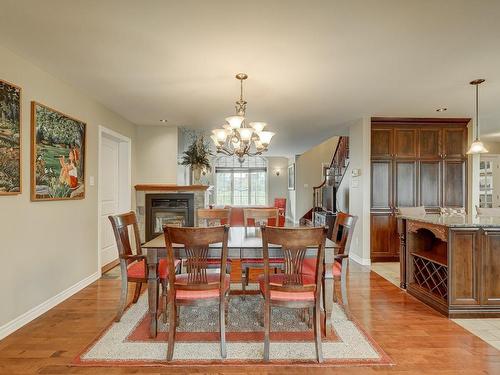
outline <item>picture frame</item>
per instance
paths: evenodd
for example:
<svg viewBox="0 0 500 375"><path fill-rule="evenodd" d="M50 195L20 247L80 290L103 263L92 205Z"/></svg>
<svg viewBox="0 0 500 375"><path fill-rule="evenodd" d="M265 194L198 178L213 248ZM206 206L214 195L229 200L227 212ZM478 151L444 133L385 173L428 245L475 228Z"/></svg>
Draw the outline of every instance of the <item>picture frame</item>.
<svg viewBox="0 0 500 375"><path fill-rule="evenodd" d="M5 196L18 195L22 193L22 88L10 82L0 79L0 196Z"/></svg>
<svg viewBox="0 0 500 375"><path fill-rule="evenodd" d="M31 201L79 200L85 198L86 141L86 123L40 103L31 101Z"/></svg>
<svg viewBox="0 0 500 375"><path fill-rule="evenodd" d="M295 190L295 163L294 163L290 165L288 167L288 190Z"/></svg>

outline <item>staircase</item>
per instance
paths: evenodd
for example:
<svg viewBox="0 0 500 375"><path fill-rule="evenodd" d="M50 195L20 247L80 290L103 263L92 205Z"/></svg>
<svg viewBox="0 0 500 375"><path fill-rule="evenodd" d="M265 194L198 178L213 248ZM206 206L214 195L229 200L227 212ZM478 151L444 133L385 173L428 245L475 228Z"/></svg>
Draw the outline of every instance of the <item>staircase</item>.
<svg viewBox="0 0 500 375"><path fill-rule="evenodd" d="M322 204L323 200L322 191L323 193L323 189L329 179L337 191L342 181L349 164L349 137L343 136L340 137L324 180L320 185L313 187L313 207L302 217L300 221L302 225L312 226L313 222L314 212L321 211L323 210Z"/></svg>

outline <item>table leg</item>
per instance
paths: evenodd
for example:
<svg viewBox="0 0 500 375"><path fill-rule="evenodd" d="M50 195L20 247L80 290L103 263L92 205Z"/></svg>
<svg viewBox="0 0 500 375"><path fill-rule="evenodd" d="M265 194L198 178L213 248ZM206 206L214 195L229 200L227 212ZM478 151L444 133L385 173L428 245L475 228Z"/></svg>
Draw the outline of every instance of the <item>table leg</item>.
<svg viewBox="0 0 500 375"><path fill-rule="evenodd" d="M324 316L323 327L323 333L324 337L328 338L332 338L334 334L333 326L332 321L332 316L334 296L334 289L333 266L333 254L325 254L325 262L323 275L323 283L324 293L322 293L323 303Z"/></svg>
<svg viewBox="0 0 500 375"><path fill-rule="evenodd" d="M157 270L158 262L158 253L156 249L149 248L147 251L148 275L148 297L149 313L151 321L150 324L150 337L155 338L157 334L157 317L158 295L159 291Z"/></svg>

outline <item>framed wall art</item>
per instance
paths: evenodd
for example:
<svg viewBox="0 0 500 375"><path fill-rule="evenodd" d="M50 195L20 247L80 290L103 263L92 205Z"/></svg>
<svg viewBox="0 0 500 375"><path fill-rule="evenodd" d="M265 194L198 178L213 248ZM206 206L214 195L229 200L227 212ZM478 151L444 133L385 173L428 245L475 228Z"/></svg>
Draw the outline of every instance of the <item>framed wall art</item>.
<svg viewBox="0 0 500 375"><path fill-rule="evenodd" d="M31 105L31 195L32 201L57 200L66 200L83 199L85 195L85 161L86 127L85 123L44 105L33 101Z"/></svg>
<svg viewBox="0 0 500 375"><path fill-rule="evenodd" d="M295 190L295 163L294 163L290 165L288 167L288 190Z"/></svg>
<svg viewBox="0 0 500 375"><path fill-rule="evenodd" d="M21 88L6 81L0 80L0 195L9 195L20 194L22 190L21 155L22 148L21 145Z"/></svg>

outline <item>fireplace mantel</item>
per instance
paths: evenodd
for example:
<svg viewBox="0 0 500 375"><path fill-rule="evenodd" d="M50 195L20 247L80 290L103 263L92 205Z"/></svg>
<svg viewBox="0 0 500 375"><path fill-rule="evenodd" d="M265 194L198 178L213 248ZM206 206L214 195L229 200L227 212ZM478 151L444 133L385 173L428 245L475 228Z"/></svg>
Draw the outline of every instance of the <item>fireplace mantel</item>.
<svg viewBox="0 0 500 375"><path fill-rule="evenodd" d="M211 187L207 185L187 185L165 184L139 184L135 186L135 191L173 191L177 192L184 191L206 191Z"/></svg>

